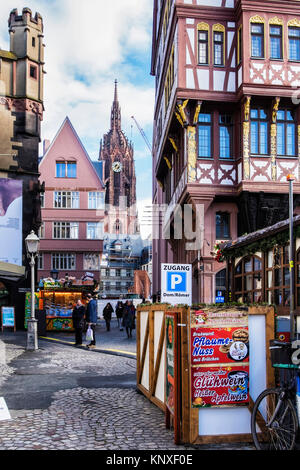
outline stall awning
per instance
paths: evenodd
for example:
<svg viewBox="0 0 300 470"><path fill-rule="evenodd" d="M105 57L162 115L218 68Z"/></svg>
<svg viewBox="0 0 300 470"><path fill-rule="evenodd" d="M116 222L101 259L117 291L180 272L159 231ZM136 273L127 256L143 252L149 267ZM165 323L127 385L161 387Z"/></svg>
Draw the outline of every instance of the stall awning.
<svg viewBox="0 0 300 470"><path fill-rule="evenodd" d="M20 266L13 264L4 262L0 262L0 278L3 279L11 281L19 281L25 274L25 268L24 266Z"/></svg>

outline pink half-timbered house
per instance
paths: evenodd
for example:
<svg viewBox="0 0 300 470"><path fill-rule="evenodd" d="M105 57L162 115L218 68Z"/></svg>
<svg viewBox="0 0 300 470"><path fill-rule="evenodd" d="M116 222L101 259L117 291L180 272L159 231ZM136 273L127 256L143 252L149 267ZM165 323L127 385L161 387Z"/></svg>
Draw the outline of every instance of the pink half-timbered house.
<svg viewBox="0 0 300 470"><path fill-rule="evenodd" d="M153 204L168 204L167 216L160 227L160 239L153 241L153 293L160 291L160 262L192 263L193 267L193 301L214 302L217 296L225 297L225 265L216 261L214 253L217 243L265 227L288 217L288 191L287 174L293 173L296 178L294 186L296 212L300 202L300 121L298 88L300 84L300 18L299 1L292 0L154 0L152 72L156 79L156 93L153 141ZM174 221L174 207L185 204L202 205L204 209L204 228L203 245L199 251L186 250L186 240L172 236ZM169 239L164 239L165 230L172 235Z"/></svg>
<svg viewBox="0 0 300 470"><path fill-rule="evenodd" d="M64 278L66 274L79 280L84 277L86 272L93 274L95 280L100 281L100 263L103 250L103 231L105 190L102 180L102 164L91 160L69 119L66 117L52 143L49 142L39 166L40 180L45 182L45 190L42 209L42 226L40 232L41 243L38 270L39 279L49 277L52 270L57 270L60 278Z"/></svg>

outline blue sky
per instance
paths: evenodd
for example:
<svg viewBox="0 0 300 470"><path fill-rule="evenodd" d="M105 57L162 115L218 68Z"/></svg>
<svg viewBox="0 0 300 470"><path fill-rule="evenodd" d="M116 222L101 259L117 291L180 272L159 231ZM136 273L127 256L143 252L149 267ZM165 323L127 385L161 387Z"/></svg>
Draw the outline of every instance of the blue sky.
<svg viewBox="0 0 300 470"><path fill-rule="evenodd" d="M42 15L44 23L45 62L45 91L44 98L45 112L42 127L42 139L52 140L67 115L70 119L92 160L97 160L100 140L109 129L110 123L110 113L114 90L114 79L118 80L119 99L122 113L122 126L125 133L134 144L137 181L137 196L139 207L151 202L151 181L152 169L151 154L131 117L134 116L151 142L154 104L154 78L150 76L152 25L152 12L153 2L149 0L115 0L111 2L104 0L29 0L25 3L9 0L0 0L0 48L9 49L9 39L7 21L11 10L17 8L20 14L24 6L30 8L34 15L37 10Z"/></svg>

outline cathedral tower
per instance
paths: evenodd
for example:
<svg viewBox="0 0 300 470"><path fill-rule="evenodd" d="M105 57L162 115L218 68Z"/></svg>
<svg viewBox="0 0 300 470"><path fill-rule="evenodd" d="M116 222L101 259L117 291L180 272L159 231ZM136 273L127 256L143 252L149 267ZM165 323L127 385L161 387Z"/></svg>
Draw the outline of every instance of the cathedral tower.
<svg viewBox="0 0 300 470"><path fill-rule="evenodd" d="M105 202L107 206L107 219L105 231L109 233L113 233L134 234L138 232L137 216L136 211L136 180L133 155L134 153L132 144L127 138L122 130L121 123L121 111L118 99L117 79L115 83L114 98L111 111L111 124L109 132L105 134L100 144L99 160L103 161L104 171L104 181L106 189Z"/></svg>

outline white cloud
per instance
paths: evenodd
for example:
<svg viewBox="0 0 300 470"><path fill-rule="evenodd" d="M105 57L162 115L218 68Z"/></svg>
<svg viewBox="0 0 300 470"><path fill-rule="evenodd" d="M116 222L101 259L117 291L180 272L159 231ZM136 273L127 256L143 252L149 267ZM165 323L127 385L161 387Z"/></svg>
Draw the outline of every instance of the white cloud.
<svg viewBox="0 0 300 470"><path fill-rule="evenodd" d="M122 111L122 126L127 136L136 139L135 148L139 157L147 149L130 117L135 116L141 126L151 132L152 127L154 100L153 81L150 77L150 65L152 22L152 2L148 0L115 0L111 2L103 0L28 0L25 5L22 1L0 0L0 45L5 49L9 49L7 21L11 10L17 7L20 15L24 6L29 7L34 15L37 10L42 15L44 23L45 61L45 91L44 98L45 112L42 127L42 138L53 139L63 120L68 115L93 160L98 157L99 141L110 128L110 111L113 98L115 77L119 82L119 99ZM148 61L149 70L145 69L145 57ZM151 193L151 181L147 192ZM147 135L151 143L151 135Z"/></svg>

